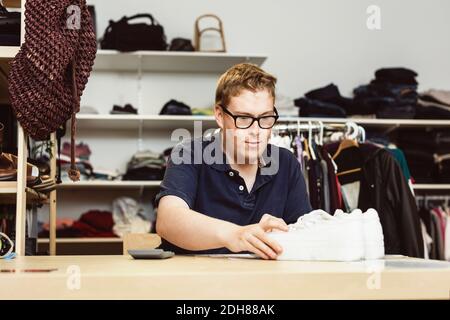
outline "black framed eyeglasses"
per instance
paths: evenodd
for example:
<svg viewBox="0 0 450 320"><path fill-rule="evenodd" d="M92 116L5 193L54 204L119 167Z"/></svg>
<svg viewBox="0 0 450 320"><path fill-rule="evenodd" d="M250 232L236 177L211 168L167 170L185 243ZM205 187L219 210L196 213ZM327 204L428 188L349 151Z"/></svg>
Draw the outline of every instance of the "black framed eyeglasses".
<svg viewBox="0 0 450 320"><path fill-rule="evenodd" d="M270 115L258 117L254 117L242 115L235 115L230 112L225 106L218 104L224 111L227 114L233 118L235 123L236 128L242 129L246 129L252 126L255 121L258 121L258 126L262 129L269 129L273 127L279 117L277 110L274 106L275 115Z"/></svg>

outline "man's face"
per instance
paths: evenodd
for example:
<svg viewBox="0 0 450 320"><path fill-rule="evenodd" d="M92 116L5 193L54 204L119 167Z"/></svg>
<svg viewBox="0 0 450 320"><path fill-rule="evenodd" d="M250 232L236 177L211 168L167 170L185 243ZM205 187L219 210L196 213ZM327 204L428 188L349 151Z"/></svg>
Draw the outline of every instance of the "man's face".
<svg viewBox="0 0 450 320"><path fill-rule="evenodd" d="M219 106L215 106L215 113L216 120L219 126L223 131L224 146L227 150L228 155L234 155L233 161L238 164L257 164L259 158L266 149L271 133L272 129L264 129L260 128L256 120L249 128L245 129L236 128L234 119ZM268 90L263 90L254 92L247 90L243 90L239 95L231 98L229 104L225 108L235 116L243 116L258 117L275 115L274 108L274 100Z"/></svg>

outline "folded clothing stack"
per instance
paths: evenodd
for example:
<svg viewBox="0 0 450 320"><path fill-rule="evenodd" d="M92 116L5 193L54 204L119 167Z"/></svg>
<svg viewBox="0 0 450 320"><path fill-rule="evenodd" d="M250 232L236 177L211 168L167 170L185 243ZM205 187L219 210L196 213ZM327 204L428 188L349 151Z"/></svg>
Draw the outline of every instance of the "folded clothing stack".
<svg viewBox="0 0 450 320"><path fill-rule="evenodd" d="M75 162L77 167L80 172L80 180L88 180L92 178L94 173L93 167L89 160L91 153L91 151L88 145L82 142L81 142L75 146ZM71 181L68 175L67 171L70 167L70 154L71 144L68 142L64 142L58 162L62 169L61 178L62 181Z"/></svg>
<svg viewBox="0 0 450 320"><path fill-rule="evenodd" d="M309 91L305 95L305 97L299 98L294 101L295 106L299 107L299 116L304 117L333 117L344 118L347 114L346 109L352 108L352 99L342 97L337 86L332 83L324 87Z"/></svg>
<svg viewBox="0 0 450 320"><path fill-rule="evenodd" d="M431 89L424 92L419 95L418 105L416 118L421 119L450 119L450 91Z"/></svg>
<svg viewBox="0 0 450 320"><path fill-rule="evenodd" d="M127 165L127 170L124 176L123 175L123 180L138 180L142 181L149 180L162 180L164 176L166 166L166 162L163 154L157 153L150 151L141 151L134 154L132 158Z"/></svg>
<svg viewBox="0 0 450 320"><path fill-rule="evenodd" d="M133 199L128 197L121 197L113 200L113 215L114 225L113 230L116 235L123 237L127 233L146 233L150 232L152 227L151 218L154 210L152 204L150 207L151 212L146 211L144 206Z"/></svg>
<svg viewBox="0 0 450 320"><path fill-rule="evenodd" d="M113 230L114 223L112 213L107 211L91 210L81 215L82 216L77 220L65 219L57 221L57 231L56 233L57 237L67 238L82 237L117 237ZM44 224L41 231L39 233L39 238L44 238L49 237L49 224Z"/></svg>
<svg viewBox="0 0 450 320"><path fill-rule="evenodd" d="M417 101L418 97L417 90L416 72L412 70L404 68L383 68L375 71L375 78L369 84L360 86L354 89L354 109L349 113L358 114L376 114L376 118L384 118L411 119L415 117Z"/></svg>
<svg viewBox="0 0 450 320"><path fill-rule="evenodd" d="M324 87L312 90L308 92L302 97L294 100L296 106L300 108L299 112L299 116L304 117L325 117L342 118L347 117L370 118L382 118L411 119L416 117L416 109L418 108L417 75L415 71L405 68L382 68L375 71L375 77L369 84L359 86L353 90L354 98L343 97L340 93L338 87L332 83ZM426 112L429 112L435 108L431 108Z"/></svg>

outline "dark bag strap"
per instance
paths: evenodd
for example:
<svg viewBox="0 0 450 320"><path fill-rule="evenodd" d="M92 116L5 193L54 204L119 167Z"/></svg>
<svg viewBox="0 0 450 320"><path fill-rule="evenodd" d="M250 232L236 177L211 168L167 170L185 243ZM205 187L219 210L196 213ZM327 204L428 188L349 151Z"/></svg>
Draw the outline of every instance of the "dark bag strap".
<svg viewBox="0 0 450 320"><path fill-rule="evenodd" d="M5 9L7 8L3 6L2 2L0 2L0 14L5 15L7 15L9 13L7 9Z"/></svg>
<svg viewBox="0 0 450 320"><path fill-rule="evenodd" d="M130 17L126 17L126 16L121 19L121 21L125 21L128 22L135 19L144 18L149 18L151 22L152 25L159 25L159 23L153 17L151 14L137 14Z"/></svg>

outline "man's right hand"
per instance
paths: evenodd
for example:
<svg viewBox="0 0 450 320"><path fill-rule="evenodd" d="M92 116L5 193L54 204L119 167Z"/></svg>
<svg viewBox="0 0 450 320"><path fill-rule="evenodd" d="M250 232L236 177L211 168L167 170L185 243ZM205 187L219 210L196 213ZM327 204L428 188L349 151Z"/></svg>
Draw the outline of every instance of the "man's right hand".
<svg viewBox="0 0 450 320"><path fill-rule="evenodd" d="M283 231L288 231L288 226L282 219L266 214L261 219L259 223L246 226L236 226L228 235L225 240L226 246L230 251L235 252L249 251L264 259L276 259L278 255L282 253L282 248L278 243L267 236L265 232L275 229Z"/></svg>

